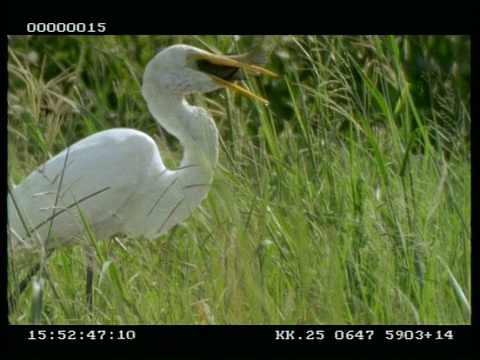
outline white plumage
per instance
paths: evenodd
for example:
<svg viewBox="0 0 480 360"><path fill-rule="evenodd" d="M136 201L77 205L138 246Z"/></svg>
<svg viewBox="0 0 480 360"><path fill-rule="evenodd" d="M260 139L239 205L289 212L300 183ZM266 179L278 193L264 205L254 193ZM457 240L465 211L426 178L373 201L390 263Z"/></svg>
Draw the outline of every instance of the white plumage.
<svg viewBox="0 0 480 360"><path fill-rule="evenodd" d="M184 155L179 168L175 170L168 170L163 163L155 142L147 134L131 129L111 129L94 134L74 144L51 159L34 171L8 194L8 224L10 235L10 243L13 251L48 249L89 241L80 213L84 215L98 240L122 231L132 235L153 238L185 219L206 195L211 184L218 153L218 136L214 122L204 109L189 105L184 98L185 94L193 92L206 92L225 86L261 100L261 98L229 82L240 68L259 73L274 74L239 57L234 58L215 55L196 48L184 45L174 45L160 52L148 64L144 73L142 92L151 113L158 123L170 133L179 139L184 149ZM208 62L208 71L204 66Z"/></svg>

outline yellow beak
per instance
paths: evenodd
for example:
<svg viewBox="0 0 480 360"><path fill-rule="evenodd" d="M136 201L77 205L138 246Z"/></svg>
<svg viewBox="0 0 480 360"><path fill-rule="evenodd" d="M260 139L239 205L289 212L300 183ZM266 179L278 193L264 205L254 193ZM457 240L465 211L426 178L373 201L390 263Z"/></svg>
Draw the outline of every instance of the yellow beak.
<svg viewBox="0 0 480 360"><path fill-rule="evenodd" d="M215 83L223 87L227 88L268 104L268 100L255 94L244 88L228 80L229 78L233 78L238 69L242 69L250 72L254 74L258 74L261 73L272 76L278 76L274 73L256 64L251 59L255 56L250 56L250 54L239 55L235 56L226 56L207 53L201 55L201 60L208 62L208 69L203 70Z"/></svg>

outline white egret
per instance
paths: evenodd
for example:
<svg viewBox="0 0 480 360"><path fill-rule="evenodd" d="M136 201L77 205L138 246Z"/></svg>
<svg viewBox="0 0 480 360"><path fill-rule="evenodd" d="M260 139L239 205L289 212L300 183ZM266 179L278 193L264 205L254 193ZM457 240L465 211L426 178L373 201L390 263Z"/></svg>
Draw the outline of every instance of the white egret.
<svg viewBox="0 0 480 360"><path fill-rule="evenodd" d="M132 129L110 129L92 135L72 145L36 169L8 193L8 224L10 249L13 253L31 251L49 251L57 247L90 242L82 216L86 219L96 238L100 240L121 231L132 236L142 236L148 239L155 238L186 218L200 203L207 193L211 184L218 153L218 138L216 126L205 109L188 104L183 95L194 92L208 92L221 87L226 87L265 102L262 98L230 82L239 79L239 69L255 73L274 74L260 66L260 62L252 56L227 56L217 55L186 45L174 45L158 53L147 65L143 77L142 94L153 117L166 131L178 138L185 151L178 170L166 169L154 140L145 133Z"/></svg>

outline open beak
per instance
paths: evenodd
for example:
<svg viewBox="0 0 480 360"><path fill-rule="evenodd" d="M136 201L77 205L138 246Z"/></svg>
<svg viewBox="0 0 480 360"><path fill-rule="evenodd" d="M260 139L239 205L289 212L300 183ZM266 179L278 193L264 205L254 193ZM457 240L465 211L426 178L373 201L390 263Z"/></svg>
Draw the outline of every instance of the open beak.
<svg viewBox="0 0 480 360"><path fill-rule="evenodd" d="M209 75L213 82L223 87L227 88L268 104L268 100L253 93L242 87L235 84L231 81L244 79L239 71L241 69L256 74L264 74L272 76L278 76L274 73L258 65L265 63L263 53L255 52L241 55L231 56L211 54L207 53L203 54L196 59L196 63L197 69Z"/></svg>

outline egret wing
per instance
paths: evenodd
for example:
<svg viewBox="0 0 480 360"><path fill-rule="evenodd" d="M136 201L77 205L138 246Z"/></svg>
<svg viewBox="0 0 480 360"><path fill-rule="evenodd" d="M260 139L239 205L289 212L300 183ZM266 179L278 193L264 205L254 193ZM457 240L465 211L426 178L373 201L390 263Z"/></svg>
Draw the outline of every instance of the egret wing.
<svg viewBox="0 0 480 360"><path fill-rule="evenodd" d="M89 225L98 239L111 235L120 230L135 210L129 208L130 199L134 198L137 191L142 188L146 180L166 170L161 160L153 139L141 132L129 129L113 129L100 132L78 142L51 159L34 171L9 193L8 206L9 226L13 246L17 248L30 248L37 249L41 243L46 249L85 241L87 232L80 213L85 217Z"/></svg>

